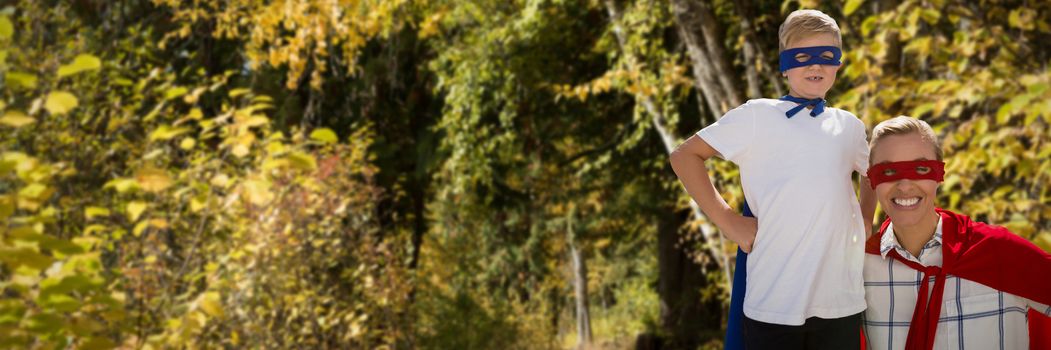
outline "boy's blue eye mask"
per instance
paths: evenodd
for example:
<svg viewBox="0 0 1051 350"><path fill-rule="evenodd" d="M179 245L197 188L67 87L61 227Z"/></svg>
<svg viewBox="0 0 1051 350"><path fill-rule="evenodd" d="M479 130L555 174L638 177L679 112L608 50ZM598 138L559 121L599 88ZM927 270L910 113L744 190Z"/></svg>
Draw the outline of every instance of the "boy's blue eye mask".
<svg viewBox="0 0 1051 350"><path fill-rule="evenodd" d="M840 48L832 46L815 46L813 47L806 47L794 48L785 50L780 53L780 70L782 73L792 68L803 67L815 64L840 66L842 54Z"/></svg>

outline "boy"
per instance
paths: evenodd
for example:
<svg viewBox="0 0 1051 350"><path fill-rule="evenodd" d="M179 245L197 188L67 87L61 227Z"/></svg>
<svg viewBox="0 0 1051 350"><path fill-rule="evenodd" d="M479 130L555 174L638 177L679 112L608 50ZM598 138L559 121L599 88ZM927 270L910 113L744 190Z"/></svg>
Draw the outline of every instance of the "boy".
<svg viewBox="0 0 1051 350"><path fill-rule="evenodd" d="M897 117L878 124L873 130L871 145L871 165L868 175L881 207L889 215L879 234L871 236L866 245L864 276L868 308L865 313L867 344L873 349L1025 349L1031 346L1027 332L1027 310L1047 314L1051 312L1046 304L1051 303L1051 256L1030 242L1002 228L972 221L968 217L935 207L938 184L943 179L944 169L941 150L933 131L927 123L910 117Z"/></svg>
<svg viewBox="0 0 1051 350"><path fill-rule="evenodd" d="M862 269L864 243L876 202L862 177L861 206L856 198L851 177L854 171L864 175L868 165L868 151L864 124L849 112L825 106L824 97L834 82L842 54L840 30L835 21L825 14L815 10L798 10L788 16L779 31L781 73L787 78L790 94L779 99L755 99L728 112L719 120L685 141L670 157L673 169L691 196L726 237L748 252L743 328L745 346L749 349L855 349L860 347L861 312L865 309ZM705 168L705 163L712 155L731 161L739 166L746 200L758 220L736 214L717 193Z"/></svg>

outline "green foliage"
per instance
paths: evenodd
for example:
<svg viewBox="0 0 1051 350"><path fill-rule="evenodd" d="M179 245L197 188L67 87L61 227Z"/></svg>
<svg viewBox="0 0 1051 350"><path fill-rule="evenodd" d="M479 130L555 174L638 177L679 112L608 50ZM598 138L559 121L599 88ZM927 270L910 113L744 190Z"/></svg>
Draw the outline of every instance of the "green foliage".
<svg viewBox="0 0 1051 350"><path fill-rule="evenodd" d="M838 105L856 112L869 126L896 115L909 115L927 120L940 134L947 165L947 179L940 189L939 205L975 216L984 221L1003 226L1051 251L1046 237L1051 237L1048 184L1051 180L1051 147L1048 126L1051 119L1050 91L1051 71L1046 68L1049 51L1042 41L1050 32L1051 6L1043 3L1017 9L1007 2L987 2L978 10L968 4L950 1L936 1L930 6L910 1L887 11L852 17L852 24L860 21L862 30L853 45L848 41L847 66ZM900 42L901 55L888 55L894 42ZM892 57L900 57L899 61L887 61Z"/></svg>
<svg viewBox="0 0 1051 350"><path fill-rule="evenodd" d="M38 52L27 49L38 45L31 36L3 37L14 50L4 63L4 71L22 72L5 88L0 170L0 239L3 303L0 307L4 347L184 347L392 346L411 332L405 313L408 277L399 261L405 243L380 231L372 212L383 192L371 183L376 170L367 160L373 136L367 124L354 129L349 143L338 144L333 131L317 128L310 137L291 129L291 137L273 129L265 111L272 109L271 98L229 85L233 72L209 76L195 69L179 72L150 58L164 52L154 47L138 48L131 43L152 40L150 32L133 30L102 57L84 53L85 45L46 44ZM15 30L69 20L69 7L37 8L26 2L21 8L26 14ZM45 65L37 64L39 55L46 54Z"/></svg>
<svg viewBox="0 0 1051 350"><path fill-rule="evenodd" d="M576 345L569 241L585 255L595 348L629 347L638 333L666 335L671 328L661 316L656 243L662 227L678 227L689 204L667 166L664 139L676 139L710 123L670 2L636 1L487 0L365 1L337 4L313 0L280 2L132 0L113 4L25 0L0 11L0 316L0 348L556 348ZM899 113L925 118L941 132L949 166L940 204L1010 228L1051 251L1049 196L1051 85L1046 39L1051 7L1043 3L928 1L881 9L882 2L852 0L832 5L809 1L750 2L757 48L773 49L779 20L794 7L817 7L841 18L847 60L831 99L834 105L857 113L869 126ZM744 62L742 21L733 2L711 0L719 46L728 53L733 81L750 65L775 66L777 55L766 51L767 62ZM743 201L737 168L725 161L710 167L731 206ZM709 271L697 299L724 300L721 271ZM706 222L687 221L680 244L689 244ZM704 329L704 338L718 338L719 329Z"/></svg>

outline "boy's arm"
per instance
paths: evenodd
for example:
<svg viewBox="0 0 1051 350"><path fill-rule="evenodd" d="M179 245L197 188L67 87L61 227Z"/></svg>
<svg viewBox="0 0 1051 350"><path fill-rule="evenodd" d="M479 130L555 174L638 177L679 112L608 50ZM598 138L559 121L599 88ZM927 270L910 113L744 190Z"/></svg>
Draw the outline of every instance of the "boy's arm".
<svg viewBox="0 0 1051 350"><path fill-rule="evenodd" d="M757 232L757 220L737 214L716 191L705 166L705 161L714 156L719 156L718 152L697 135L693 135L679 146L670 156L670 160L673 170L688 192L704 212L727 238L735 242L746 252L750 252Z"/></svg>
<svg viewBox="0 0 1051 350"><path fill-rule="evenodd" d="M870 184L869 180L866 176L862 175L859 178L860 196L859 200L864 222L866 238L872 234L874 214L877 202L876 195Z"/></svg>

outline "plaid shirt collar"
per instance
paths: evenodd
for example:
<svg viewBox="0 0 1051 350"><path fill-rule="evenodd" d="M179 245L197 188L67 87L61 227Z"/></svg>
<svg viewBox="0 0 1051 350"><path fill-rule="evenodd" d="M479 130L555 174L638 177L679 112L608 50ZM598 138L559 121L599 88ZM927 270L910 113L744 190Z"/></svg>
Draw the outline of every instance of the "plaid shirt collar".
<svg viewBox="0 0 1051 350"><path fill-rule="evenodd" d="M907 259L920 262L918 257L915 257L904 248L898 241L893 230L893 223L890 223L881 237L880 246L880 254L885 260L889 251L893 249L898 252L898 254ZM931 248L940 246L942 243L942 219L940 215L939 217L935 232L931 239L922 247L920 255L923 256L923 251Z"/></svg>

